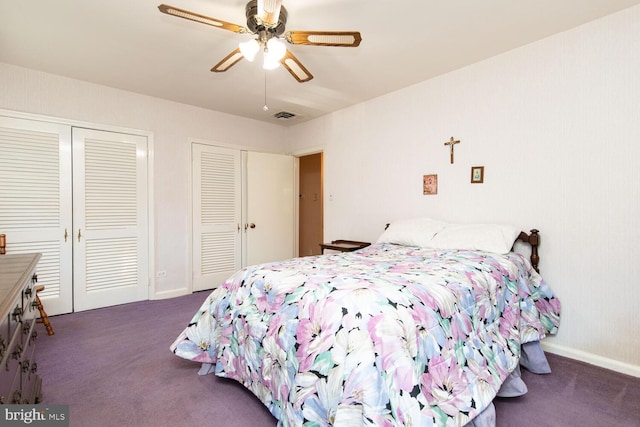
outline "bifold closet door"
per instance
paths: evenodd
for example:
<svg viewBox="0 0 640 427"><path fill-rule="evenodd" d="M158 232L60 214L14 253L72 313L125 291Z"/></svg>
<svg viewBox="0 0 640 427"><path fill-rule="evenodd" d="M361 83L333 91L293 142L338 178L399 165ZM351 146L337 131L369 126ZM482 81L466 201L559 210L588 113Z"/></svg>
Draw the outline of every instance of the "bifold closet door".
<svg viewBox="0 0 640 427"><path fill-rule="evenodd" d="M8 254L42 253L37 272L39 285L45 285L45 290L39 294L49 315L68 313L72 311L72 219L71 126L10 117L0 117L0 234L6 234Z"/></svg>
<svg viewBox="0 0 640 427"><path fill-rule="evenodd" d="M248 265L291 258L294 252L294 185L293 160L292 156L266 153L258 153L194 143L192 147L193 191L192 195L193 227L193 291L216 288L242 267Z"/></svg>
<svg viewBox="0 0 640 427"><path fill-rule="evenodd" d="M193 261L192 270L194 291L216 288L241 267L241 154L239 150L193 143L192 148L192 200L193 230L192 247Z"/></svg>
<svg viewBox="0 0 640 427"><path fill-rule="evenodd" d="M72 128L73 163L73 220L74 310L79 311L148 299L149 282L148 249L147 164L147 137L79 128Z"/></svg>

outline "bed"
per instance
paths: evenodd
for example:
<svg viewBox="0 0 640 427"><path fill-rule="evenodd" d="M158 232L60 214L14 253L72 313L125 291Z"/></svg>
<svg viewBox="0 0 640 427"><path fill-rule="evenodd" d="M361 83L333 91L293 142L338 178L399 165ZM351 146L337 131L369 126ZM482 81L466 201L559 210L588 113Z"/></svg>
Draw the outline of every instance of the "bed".
<svg viewBox="0 0 640 427"><path fill-rule="evenodd" d="M373 245L353 252L320 255L252 266L240 270L211 293L169 349L178 356L201 364L200 374L210 373L239 381L265 404L281 426L495 426L494 397L517 396L527 392L519 374L521 365L537 374L551 371L539 343L545 336L558 332L561 304L538 273L538 231L527 233L502 225L456 225L426 218L394 221ZM513 251L518 240L531 246L530 256Z"/></svg>

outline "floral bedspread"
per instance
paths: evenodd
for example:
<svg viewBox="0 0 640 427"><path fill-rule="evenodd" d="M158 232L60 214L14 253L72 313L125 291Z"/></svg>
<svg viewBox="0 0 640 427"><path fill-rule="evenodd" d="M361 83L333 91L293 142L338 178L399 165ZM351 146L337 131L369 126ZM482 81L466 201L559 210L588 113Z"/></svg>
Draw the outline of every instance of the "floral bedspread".
<svg viewBox="0 0 640 427"><path fill-rule="evenodd" d="M355 252L301 258L249 267L238 272L210 294L192 320L170 347L176 355L196 362L215 363L215 375L236 379L254 393L279 421L279 426L463 426L490 404L508 374L517 366L521 343L538 340L558 330L560 303L524 256L517 254L497 255L484 252L424 249L388 244L375 244Z"/></svg>

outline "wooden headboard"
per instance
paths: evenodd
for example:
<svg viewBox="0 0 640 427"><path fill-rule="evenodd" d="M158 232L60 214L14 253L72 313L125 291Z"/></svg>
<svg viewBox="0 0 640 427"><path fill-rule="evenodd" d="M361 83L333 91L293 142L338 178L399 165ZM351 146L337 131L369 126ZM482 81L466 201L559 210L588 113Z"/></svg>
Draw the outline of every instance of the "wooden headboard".
<svg viewBox="0 0 640 427"><path fill-rule="evenodd" d="M525 233L524 231L520 233L517 240L522 241L529 244L531 248L531 252L530 259L533 267L535 271L539 273L539 266L538 268L539 261L538 248L540 240L539 239L539 230L535 229L531 229L529 234Z"/></svg>

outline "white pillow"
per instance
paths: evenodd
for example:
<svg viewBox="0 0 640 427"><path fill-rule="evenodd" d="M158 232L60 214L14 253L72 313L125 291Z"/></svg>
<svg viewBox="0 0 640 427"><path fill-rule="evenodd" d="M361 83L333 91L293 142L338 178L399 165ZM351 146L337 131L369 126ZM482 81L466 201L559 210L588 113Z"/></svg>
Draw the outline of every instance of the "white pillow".
<svg viewBox="0 0 640 427"><path fill-rule="evenodd" d="M382 234L378 239L376 243L391 243L409 246L427 247L431 247L431 242L436 233L445 228L446 223L428 218L416 218L396 221L390 224L388 228Z"/></svg>
<svg viewBox="0 0 640 427"><path fill-rule="evenodd" d="M438 232L430 242L430 247L444 249L457 249L485 251L494 253L503 254L510 252L516 239L521 232L512 226L491 224L472 224L464 225L450 224Z"/></svg>

